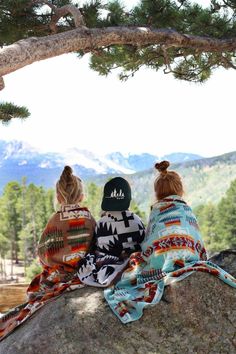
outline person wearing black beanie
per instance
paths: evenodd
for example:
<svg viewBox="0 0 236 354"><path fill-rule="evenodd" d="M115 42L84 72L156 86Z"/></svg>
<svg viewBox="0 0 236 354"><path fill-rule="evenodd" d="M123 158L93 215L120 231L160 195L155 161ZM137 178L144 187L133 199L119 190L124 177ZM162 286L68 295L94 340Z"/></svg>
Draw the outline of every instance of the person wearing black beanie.
<svg viewBox="0 0 236 354"><path fill-rule="evenodd" d="M115 177L106 183L104 187L103 196L101 207L103 211L103 215L100 220L96 223L93 249L83 260L78 271L78 276L83 283L93 286L106 287L115 282L128 263L130 254L141 250L140 245L145 236L145 228L143 223L140 218L129 209L131 198L131 189L128 181L121 177Z"/></svg>

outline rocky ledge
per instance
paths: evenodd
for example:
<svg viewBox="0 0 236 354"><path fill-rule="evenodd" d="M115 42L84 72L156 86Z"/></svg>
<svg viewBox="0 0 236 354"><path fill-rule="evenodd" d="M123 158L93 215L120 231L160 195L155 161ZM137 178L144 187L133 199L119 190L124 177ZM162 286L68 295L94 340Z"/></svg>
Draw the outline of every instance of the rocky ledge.
<svg viewBox="0 0 236 354"><path fill-rule="evenodd" d="M236 354L236 290L211 275L203 273L194 273L186 279L167 287L162 301L156 306L146 309L143 317L138 321L124 326L113 314L104 300L102 290L89 287L66 294L42 308L35 315L8 337L0 343L0 354L91 354L95 353L108 354L124 353L131 354L156 353L160 354L191 353L201 354L214 353ZM226 250L212 257L213 261L236 277L236 250Z"/></svg>

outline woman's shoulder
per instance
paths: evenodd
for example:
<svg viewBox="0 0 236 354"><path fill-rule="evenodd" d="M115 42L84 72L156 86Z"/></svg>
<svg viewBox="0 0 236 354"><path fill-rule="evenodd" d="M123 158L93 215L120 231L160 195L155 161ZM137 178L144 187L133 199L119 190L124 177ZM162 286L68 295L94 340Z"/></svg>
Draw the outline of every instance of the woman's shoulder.
<svg viewBox="0 0 236 354"><path fill-rule="evenodd" d="M57 211L51 216L45 228L46 229L54 227L58 229L63 229L67 226L65 225L71 224L71 222L75 222L77 220L84 220L87 226L91 224L93 228L94 227L96 222L94 218L91 213L87 207L82 207L78 205L64 205L59 207Z"/></svg>
<svg viewBox="0 0 236 354"><path fill-rule="evenodd" d="M47 225L51 224L58 220L58 212L54 212L50 217L48 220Z"/></svg>

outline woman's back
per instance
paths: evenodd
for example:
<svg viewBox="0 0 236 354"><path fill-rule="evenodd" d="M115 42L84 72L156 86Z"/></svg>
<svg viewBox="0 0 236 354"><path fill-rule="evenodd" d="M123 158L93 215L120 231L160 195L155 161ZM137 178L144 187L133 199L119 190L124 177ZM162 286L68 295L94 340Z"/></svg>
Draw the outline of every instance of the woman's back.
<svg viewBox="0 0 236 354"><path fill-rule="evenodd" d="M80 207L80 206L76 204L74 205L63 205L60 210L51 217L40 239L38 249L38 254L41 262L46 266L52 267L52 266L61 264L75 267L79 260L85 256L89 249L92 239L95 225L95 221L87 208Z"/></svg>
<svg viewBox="0 0 236 354"><path fill-rule="evenodd" d="M153 254L149 261L156 267L158 261L158 266L162 269L164 262L186 260L191 261L199 259L206 259L206 254L196 218L193 213L191 208L187 205L181 197L176 195L172 195L165 199L154 204L150 216L149 224L147 229L146 238L142 245L142 249L145 255Z"/></svg>

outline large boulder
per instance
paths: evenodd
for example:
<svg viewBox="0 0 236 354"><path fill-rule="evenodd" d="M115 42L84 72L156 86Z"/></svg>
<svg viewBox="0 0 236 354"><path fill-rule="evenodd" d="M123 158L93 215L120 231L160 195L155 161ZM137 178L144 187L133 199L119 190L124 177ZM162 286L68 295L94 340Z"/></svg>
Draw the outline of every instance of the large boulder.
<svg viewBox="0 0 236 354"><path fill-rule="evenodd" d="M66 294L45 306L7 338L0 343L0 354L77 354L81 353L88 354L98 353L105 354L127 353L131 354L156 353L160 354L189 353L204 354L209 353L236 353L236 290L225 284L217 278L205 273L194 273L186 279L167 287L163 299L158 305L146 309L142 318L135 322L125 325L120 322L111 311L103 297L103 292L99 289L88 287ZM214 260L224 267L224 261L228 271L236 277L236 252L229 250L215 256Z"/></svg>

